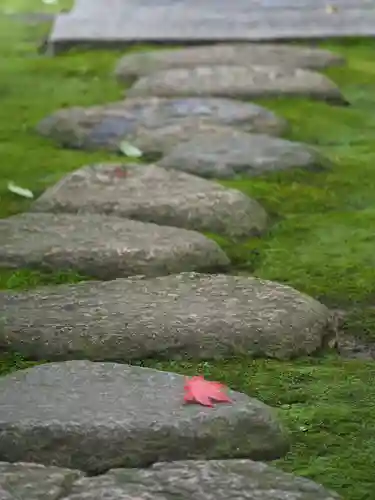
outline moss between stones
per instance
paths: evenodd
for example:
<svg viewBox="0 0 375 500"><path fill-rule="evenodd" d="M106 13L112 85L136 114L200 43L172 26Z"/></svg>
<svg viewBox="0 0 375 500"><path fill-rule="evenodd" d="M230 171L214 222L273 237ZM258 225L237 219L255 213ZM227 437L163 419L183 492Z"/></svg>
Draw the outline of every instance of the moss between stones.
<svg viewBox="0 0 375 500"><path fill-rule="evenodd" d="M263 238L237 243L216 238L234 260L233 272L250 273L289 284L318 298L329 305L348 311L345 329L368 340L375 339L375 309L373 305L375 286L375 58L375 41L351 41L326 43L321 46L343 53L348 59L348 67L327 70L327 74L339 84L345 95L352 103L352 107L333 107L315 101L282 99L260 102L287 118L292 124L290 138L318 145L333 162L333 169L320 173L292 172L248 180L239 180L223 183L241 190L258 199L273 217L274 223L268 234ZM280 415L292 431L294 443L291 453L277 463L280 467L311 478L341 493L348 500L366 500L373 497L373 473L375 462L375 364L358 361L345 361L330 355L287 363L242 359L211 363L161 363L148 361L147 366L193 374L201 372L279 408ZM51 60L38 55L35 51L49 28L45 25L33 26L0 15L0 55L2 62L0 81L0 216L5 217L27 209L30 202L7 192L7 182L11 180L34 191L36 196L64 174L88 163L116 159L107 154L60 150L35 134L34 125L47 114L60 107L76 105L92 105L121 97L121 89L110 76L119 52L73 53ZM43 273L25 270L1 270L0 287L4 289L28 288L43 284L75 282L85 278L72 273ZM1 354L0 359L0 375L31 365L16 354ZM47 8L32 0L8 0L3 7L41 12Z"/></svg>

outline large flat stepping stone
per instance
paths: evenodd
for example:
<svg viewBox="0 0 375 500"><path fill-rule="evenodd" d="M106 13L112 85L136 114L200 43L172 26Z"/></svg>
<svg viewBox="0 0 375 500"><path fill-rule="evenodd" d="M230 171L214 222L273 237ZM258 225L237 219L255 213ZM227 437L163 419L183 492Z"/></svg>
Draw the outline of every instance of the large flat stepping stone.
<svg viewBox="0 0 375 500"><path fill-rule="evenodd" d="M202 65L194 68L180 68L161 71L142 77L133 84L127 92L127 96L132 97L152 96L165 97L209 96L229 98L246 99L280 97L306 97L338 104L346 104L345 100L337 86L325 76L319 73L301 69L294 69L272 66L254 66L250 67L227 65L206 66Z"/></svg>
<svg viewBox="0 0 375 500"><path fill-rule="evenodd" d="M52 466L46 467L40 464L20 462L16 463L0 462L0 496L1 500L63 500L70 493L75 481L84 476L81 471Z"/></svg>
<svg viewBox="0 0 375 500"><path fill-rule="evenodd" d="M215 242L196 232L183 229L152 224L95 214L63 214L27 213L0 220L0 267L13 268L29 267L50 270L75 270L85 275L105 280L134 275L147 275L151 276L169 274L183 271L214 270L229 266L229 261L225 254Z"/></svg>
<svg viewBox="0 0 375 500"><path fill-rule="evenodd" d="M56 112L42 120L37 126L37 130L41 135L51 138L64 147L84 149L97 149L101 148L118 151L122 140L129 140L133 141L148 137L154 146L159 142L163 142L163 147L157 145L157 151L165 151L165 141L160 140L160 136L165 136L167 132L176 138L176 129L172 134L171 130L160 133L159 129L167 127L179 127L181 122L187 120L194 122L193 127L202 126L203 120L213 124L225 126L233 126L249 132L258 132L270 135L279 135L285 131L287 127L286 121L263 107L250 103L242 103L229 99L192 97L188 98L171 99L150 97L130 99L101 106L95 106L88 108L78 107L63 109ZM141 148L146 149L145 144L140 144ZM179 138L183 134L180 129ZM202 121L202 125L196 123Z"/></svg>
<svg viewBox="0 0 375 500"><path fill-rule="evenodd" d="M148 279L134 278L103 282L88 282L75 285L63 285L22 292L0 292L0 309L3 317L0 332L0 348L12 350L32 359L67 359L116 360L127 361L152 357L171 359L202 359L227 357L241 355L287 359L312 353L321 348L331 334L331 315L327 308L312 298L284 285L249 277L183 273L179 275Z"/></svg>
<svg viewBox="0 0 375 500"><path fill-rule="evenodd" d="M294 168L301 168L311 170L315 170L328 167L328 162L320 156L316 150L304 144L260 134L249 134L239 131L229 134L225 131L218 130L211 132L207 132L203 135L197 135L189 141L184 142L178 145L157 164L166 169L175 169L208 178L234 178L238 176L258 176L273 172L288 170Z"/></svg>
<svg viewBox="0 0 375 500"><path fill-rule="evenodd" d="M49 39L49 51L53 54L78 46L85 48L117 48L136 43L167 42L172 44L253 41L264 41L353 37L366 37L375 35L375 15L374 2L360 2L353 0L341 0L332 2L311 0L290 2L237 0L235 4L224 0L207 0L155 1L151 0L111 2L111 8L99 1L81 0L71 13L58 16ZM331 4L339 8L330 14L327 9Z"/></svg>
<svg viewBox="0 0 375 500"><path fill-rule="evenodd" d="M307 47L300 47L289 45L263 44L219 44L215 45L168 50L157 50L128 54L121 58L116 67L115 74L120 82L126 83L135 78L147 75L162 70L167 70L179 68L193 68L197 66L212 66L217 65L232 66L243 66L247 67L267 65L293 68L320 69L343 64L345 60L342 56L325 50Z"/></svg>
<svg viewBox="0 0 375 500"><path fill-rule="evenodd" d="M217 405L213 408L183 404L183 389L185 377L172 373L126 365L110 363L94 363L87 361L73 361L41 365L0 378L0 458L8 462L25 461L74 468L91 473L100 473L111 468L146 466L161 460L232 458L245 457L257 460L271 460L282 456L288 451L288 440L272 409L261 402L240 393L228 391L233 403Z"/></svg>
<svg viewBox="0 0 375 500"><path fill-rule="evenodd" d="M241 499L250 500L256 498L277 500L287 498L302 500L340 500L338 494L325 490L322 486L307 479L298 477L262 463L246 459L230 459L228 460L191 460L172 462L159 462L145 469L115 469L94 477L86 477L81 471L29 463L12 463L0 462L0 493L2 500L18 500L22 499L39 500L101 500L105 499L116 500L134 499L141 500L170 500L175 497L181 500L197 499L202 500L227 500L239 495Z"/></svg>
<svg viewBox="0 0 375 500"><path fill-rule="evenodd" d="M104 475L93 478L84 478L77 480L66 500L80 500L86 498L93 500L101 500L106 497L115 500L170 500L174 499L183 500L197 499L202 500L226 500L230 499L247 500L341 500L337 494L310 480L292 475L265 464L244 459L240 460L181 461L169 463L158 463L147 469L119 469L111 471ZM104 493L109 496L104 497Z"/></svg>
<svg viewBox="0 0 375 500"><path fill-rule="evenodd" d="M200 136L209 133L219 133L228 136L243 136L243 131L238 128L213 123L208 119L190 117L176 120L172 123L159 127L151 127L137 126L133 131L129 131L125 136L121 134L122 123L116 118L106 118L97 125L83 131L80 125L87 123L84 117L79 125L74 121L67 121L61 126L61 121L45 123L38 129L44 136L53 138L60 146L76 149L91 150L108 150L122 155L126 153L127 144L137 148L146 159L153 161L170 152L176 145L192 140L196 135ZM125 150L123 139L126 139Z"/></svg>
<svg viewBox="0 0 375 500"><path fill-rule="evenodd" d="M232 238L243 237L259 234L267 228L267 214L259 204L239 191L226 188L218 184L181 172L163 169L154 165L106 164L98 164L84 167L66 176L54 186L46 190L32 206L30 210L44 212L91 213L108 214L151 223L225 235Z"/></svg>

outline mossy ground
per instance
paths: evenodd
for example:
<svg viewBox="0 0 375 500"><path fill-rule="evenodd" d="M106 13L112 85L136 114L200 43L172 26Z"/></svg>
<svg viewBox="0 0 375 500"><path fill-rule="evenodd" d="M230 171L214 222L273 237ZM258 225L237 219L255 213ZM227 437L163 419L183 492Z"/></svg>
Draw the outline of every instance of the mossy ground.
<svg viewBox="0 0 375 500"><path fill-rule="evenodd" d="M336 107L301 99L280 99L261 102L289 120L292 125L289 137L317 145L332 162L332 168L320 173L294 172L248 180L237 180L225 183L259 199L274 219L274 224L263 238L239 244L218 239L234 261L234 272L248 273L289 284L312 295L331 306L347 311L345 329L369 342L375 340L375 88L375 41L350 41L321 44L345 55L349 61L346 67L326 71L338 84L352 105L348 107ZM189 374L201 372L279 408L280 415L292 432L293 448L286 458L278 461L280 467L311 478L339 492L348 500L370 500L373 496L375 457L375 365L369 362L341 360L338 356L330 355L285 363L240 359L217 363L169 363L147 362L147 365ZM73 53L51 60L36 54L36 48L49 28L45 24L33 26L4 16L0 16L0 206L0 216L5 217L27 209L29 202L8 192L7 184L10 180L39 194L64 174L90 162L116 159L106 154L61 150L35 134L34 125L48 113L65 106L94 104L119 99L122 90L110 75L119 52ZM24 270L17 271L1 270L0 287L4 289L26 288L44 284L79 281L82 277L66 272L47 274ZM1 9L8 9L39 12L56 8L43 5L37 0L3 0ZM17 354L9 354L0 358L0 374L30 365Z"/></svg>

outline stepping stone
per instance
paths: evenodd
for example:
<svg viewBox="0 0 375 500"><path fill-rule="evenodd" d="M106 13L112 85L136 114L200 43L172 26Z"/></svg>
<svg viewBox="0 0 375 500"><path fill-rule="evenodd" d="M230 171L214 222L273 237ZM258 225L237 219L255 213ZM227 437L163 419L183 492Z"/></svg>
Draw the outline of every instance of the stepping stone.
<svg viewBox="0 0 375 500"><path fill-rule="evenodd" d="M134 134L128 136L128 141L139 149L149 157L155 160L168 153L175 147L185 142L189 142L197 136L202 136L206 134L221 134L227 136L242 137L245 132L235 128L211 123L207 120L201 119L188 118L179 120L172 124L163 127L151 129L140 127L136 130ZM119 147L117 143L113 148L114 151L118 151Z"/></svg>
<svg viewBox="0 0 375 500"><path fill-rule="evenodd" d="M128 97L156 96L161 97L171 97L206 96L245 99L283 97L307 97L325 101L335 104L346 104L345 100L337 86L325 76L319 73L306 70L267 66L256 66L248 67L231 65L202 66L192 68L181 68L161 71L142 77L134 83L127 92Z"/></svg>
<svg viewBox="0 0 375 500"><path fill-rule="evenodd" d="M180 172L163 169L154 165L108 164L100 164L87 166L69 174L54 186L46 190L32 206L31 211L38 212L95 213L111 215L168 226L180 227L193 230L219 234L233 238L258 235L267 228L267 215L264 209L254 200L237 190L226 188L216 183Z"/></svg>
<svg viewBox="0 0 375 500"><path fill-rule="evenodd" d="M183 404L183 389L185 377L172 373L133 366L112 363L94 363L87 361L71 361L37 366L0 378L0 455L4 461L38 462L47 465L74 468L93 474L104 472L111 468L147 466L159 460L205 459L246 457L257 460L272 460L283 456L289 449L288 440L272 409L263 403L244 394L228 391L233 404L220 404L213 408Z"/></svg>
<svg viewBox="0 0 375 500"><path fill-rule="evenodd" d="M258 176L272 172L288 170L292 168L302 168L312 170L322 169L329 164L314 149L304 144L258 134L248 134L240 131L230 134L218 131L214 132L207 132L203 135L198 135L191 140L178 145L157 164L162 168L179 170L207 178L234 178L238 176Z"/></svg>
<svg viewBox="0 0 375 500"><path fill-rule="evenodd" d="M174 499L183 500L197 499L202 500L227 500L231 499L246 500L341 500L337 494L327 490L322 486L305 478L295 476L265 464L248 460L224 460L198 461L183 461L158 463L147 469L119 469L110 471L106 474L98 477L80 479L73 486L70 494L65 500L79 500L89 498L93 500L101 500L105 498L116 500L170 500Z"/></svg>
<svg viewBox="0 0 375 500"><path fill-rule="evenodd" d="M216 65L233 66L243 66L247 67L267 65L293 68L320 69L344 64L345 60L342 56L325 50L308 47L301 47L289 45L263 44L217 44L217 45L168 50L157 50L128 54L121 58L115 70L115 75L120 82L127 83L133 79L159 71L180 68L193 68L197 66L212 66Z"/></svg>
<svg viewBox="0 0 375 500"><path fill-rule="evenodd" d="M216 270L229 267L229 259L215 242L194 231L152 224L95 214L61 214L27 213L0 220L0 267L13 268L35 268L47 270L74 270L84 275L106 280L134 275L147 275L151 276L176 273L183 271Z"/></svg>
<svg viewBox="0 0 375 500"><path fill-rule="evenodd" d="M28 463L11 463L0 462L0 497L5 500L17 500L22 499L39 500L81 500L85 499L96 500L110 499L115 500L133 499L142 500L152 499L159 500L170 500L172 495L180 500L189 500L193 499L208 500L214 498L218 500L227 500L239 495L243 499L259 498L264 499L298 498L298 500L340 500L338 494L325 490L322 486L307 479L298 477L262 463L241 459L229 460L192 460L172 462L159 462L146 469L115 469L96 477L85 477L81 471L51 467ZM262 496L258 497L261 490Z"/></svg>
<svg viewBox="0 0 375 500"><path fill-rule="evenodd" d="M174 44L197 43L289 40L304 39L319 39L343 37L375 36L375 14L374 3L340 0L337 4L339 8L331 16L327 11L327 0L314 0L286 2L237 0L235 4L226 0L196 0L164 1L145 0L141 2L133 0L111 2L111 7L98 0L93 4L93 0L81 0L71 13L58 16L49 39L50 53L55 54L73 47L94 48L113 48L126 47L130 44L139 43L161 42Z"/></svg>
<svg viewBox="0 0 375 500"><path fill-rule="evenodd" d="M73 122L66 123L62 132L59 121L56 128L54 123L50 129L40 129L45 136L51 135L60 146L88 150L100 150L104 149L123 154L123 139L140 150L150 160L155 160L168 153L176 146L184 142L188 142L198 135L203 135L207 133L219 133L229 135L244 135L240 129L213 123L206 119L190 117L176 120L172 123L161 127L150 128L138 125L132 132L128 131L125 136L121 134L122 121L112 117L102 121L96 126L82 133L80 126Z"/></svg>
<svg viewBox="0 0 375 500"><path fill-rule="evenodd" d="M217 125L234 126L249 132L259 132L271 135L279 135L287 129L287 122L266 109L251 103L242 103L229 99L195 97L179 99L151 98L138 98L87 108L78 107L59 110L41 121L37 127L37 131L44 136L52 138L62 146L83 149L97 149L102 148L117 151L122 140L141 140L149 130L149 139L155 145L162 134L157 130L164 127L178 127L181 121L192 120L194 127L204 125L197 125L196 121L204 120ZM158 151L164 149L159 146Z"/></svg>
<svg viewBox="0 0 375 500"><path fill-rule="evenodd" d="M65 359L118 360L127 361L154 357L170 359L216 359L241 355L287 359L312 353L320 349L331 335L331 314L327 308L312 298L284 285L255 278L223 275L208 275L183 273L178 275L148 279L134 278L102 282L88 282L75 285L62 285L23 292L0 292L0 308L3 312L3 324L0 330L0 348L20 353L27 358L57 360Z"/></svg>
<svg viewBox="0 0 375 500"><path fill-rule="evenodd" d="M0 500L63 500L70 493L74 482L85 475L78 470L66 469L52 466L46 467L40 464L30 463L16 463L0 462Z"/></svg>

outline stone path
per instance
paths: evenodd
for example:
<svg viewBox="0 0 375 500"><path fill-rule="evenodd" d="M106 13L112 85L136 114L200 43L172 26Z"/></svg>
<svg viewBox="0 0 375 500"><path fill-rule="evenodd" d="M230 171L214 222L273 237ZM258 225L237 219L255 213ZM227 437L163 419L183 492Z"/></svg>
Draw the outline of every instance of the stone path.
<svg viewBox="0 0 375 500"><path fill-rule="evenodd" d="M263 97L267 98L280 96L291 97L309 97L338 104L345 104L346 102L336 85L323 75L304 69L293 69L281 66L253 66L215 65L206 66L200 65L193 68L181 68L159 71L139 78L130 88L127 92L128 97L141 97L148 96L169 97L208 96L244 99L251 99Z"/></svg>
<svg viewBox="0 0 375 500"><path fill-rule="evenodd" d="M62 179L34 202L29 212L0 220L0 266L16 269L26 267L59 271L68 269L99 280L27 291L0 293L0 349L19 352L32 359L54 361L0 377L0 495L5 500L77 500L110 498L114 500L202 500L235 498L247 500L335 500L340 497L316 484L284 473L260 463L284 456L291 442L273 409L247 395L230 391L231 403L209 408L183 404L184 376L123 364L140 358L203 359L241 355L288 359L332 345L335 325L330 311L316 300L281 284L251 278L219 274L230 270L230 260L215 242L199 232L207 232L231 238L250 238L267 230L268 218L262 206L242 193L201 178L251 176L291 168L322 168L330 165L311 146L276 137L286 132L288 123L263 107L238 100L250 96L299 96L323 99L332 104L348 104L334 83L312 69L343 63L342 59L318 50L291 47L228 46L223 54L236 54L248 63L238 66L227 61L201 66L206 54L218 49L198 47L171 57L171 52L134 56L126 74L127 62L123 58L115 70L119 79L133 78L144 57L153 62L142 70L128 95L139 96L87 109L75 108L58 111L38 124L38 133L54 139L60 146L85 149L105 149L124 154L123 141L129 141L147 155L160 154L158 165L121 163L84 166ZM281 60L279 67L254 65L262 52ZM94 16L99 4L92 1L90 9ZM168 7L177 15L179 1ZM78 4L76 14L82 16L82 4ZM177 61L190 61L182 69Z"/></svg>
<svg viewBox="0 0 375 500"><path fill-rule="evenodd" d="M21 267L37 268L45 270L57 269L66 270L74 270L85 275L105 280L135 275L146 275L150 276L168 274L184 271L216 271L229 268L229 260L217 244L197 232L181 229L95 214L56 214L28 213L0 220L0 267L17 268Z"/></svg>
<svg viewBox="0 0 375 500"><path fill-rule="evenodd" d="M143 166L127 164L104 164L84 167L66 176L57 184L49 189L32 205L31 210L41 212L93 213L106 214L162 225L179 227L204 232L209 232L235 238L247 237L260 234L266 230L268 220L266 212L258 203L237 190L225 188L216 183L207 181L201 178L172 170L168 171L154 165Z"/></svg>
<svg viewBox="0 0 375 500"><path fill-rule="evenodd" d="M175 147L158 163L161 168L179 170L207 178L235 178L239 176L252 176L263 175L267 173L286 170L294 168L303 168L309 170L316 170L321 169L328 165L327 161L320 157L314 149L302 144L258 134L248 134L241 132L229 134L225 131L220 130L216 131L208 131L203 134L198 134L189 141L182 142Z"/></svg>
<svg viewBox="0 0 375 500"><path fill-rule="evenodd" d="M331 314L325 306L287 286L253 278L222 275L183 274L149 279L139 278L119 279L108 282L91 282L75 285L64 285L18 293L0 293L0 309L4 311L2 328L0 332L0 348L10 349L32 359L65 359L84 358L94 360L120 360L127 361L153 357L171 359L205 359L246 355L289 359L304 354L310 354L319 349L331 334Z"/></svg>
<svg viewBox="0 0 375 500"><path fill-rule="evenodd" d="M236 493L241 500L253 500L257 498L272 500L288 498L302 500L340 500L339 496L304 478L298 478L267 465L249 460L231 460L197 461L158 462L148 469L116 469L95 477L86 477L81 471L29 463L16 463L12 464L0 462L0 496L5 500L18 500L26 498L31 500L100 500L104 498L112 500L189 500L193 498L199 500L208 500L214 497L218 500L226 500Z"/></svg>
<svg viewBox="0 0 375 500"><path fill-rule="evenodd" d="M142 42L196 43L203 42L288 40L351 36L375 36L375 0L336 0L328 2L324 0L237 0L233 3L226 0L113 0L104 3L100 0L76 0L75 7L69 14L61 14L56 20L49 41L49 52L54 54L74 46L97 47L116 47Z"/></svg>
<svg viewBox="0 0 375 500"><path fill-rule="evenodd" d="M242 66L250 68L254 66L281 66L285 68L322 69L332 66L340 66L345 62L342 57L325 50L306 47L288 46L273 44L219 44L209 46L167 50L139 52L125 55L118 63L114 74L121 83L126 83L140 77L159 71L181 68L193 68L197 66L214 66L218 65L229 66Z"/></svg>
<svg viewBox="0 0 375 500"><path fill-rule="evenodd" d="M191 128L196 132L200 127L215 126L231 126L247 132L265 133L269 135L280 135L288 129L286 121L262 107L252 103L244 103L229 99L192 97L175 99L148 97L130 99L101 106L95 106L88 108L77 107L59 110L41 121L37 126L37 130L41 135L54 139L60 146L82 149L105 149L119 151L121 141L125 139L143 148L149 153L165 151L167 135L169 145L172 139L178 141L189 136Z"/></svg>
<svg viewBox="0 0 375 500"><path fill-rule="evenodd" d="M74 468L96 474L116 467L143 467L162 460L233 458L246 457L258 460L271 460L284 455L289 448L288 440L270 408L260 402L240 393L230 392L229 396L235 402L231 405L217 405L214 409L182 404L184 377L180 375L127 365L84 361L47 364L21 371L0 379L0 391L1 395L0 418L2 425L0 441L2 459L9 462L24 461Z"/></svg>

